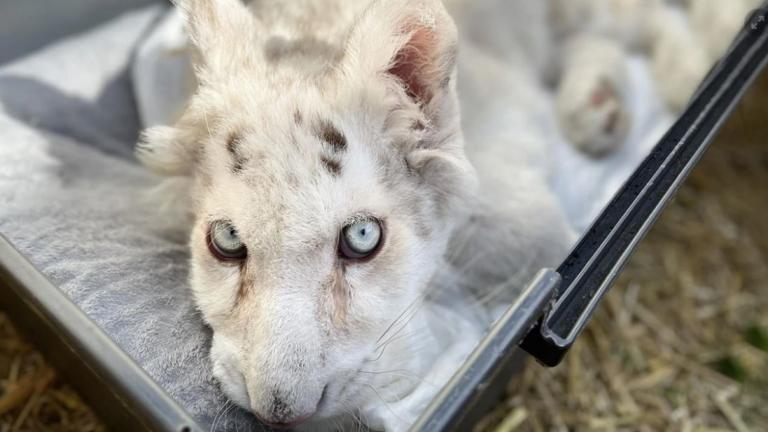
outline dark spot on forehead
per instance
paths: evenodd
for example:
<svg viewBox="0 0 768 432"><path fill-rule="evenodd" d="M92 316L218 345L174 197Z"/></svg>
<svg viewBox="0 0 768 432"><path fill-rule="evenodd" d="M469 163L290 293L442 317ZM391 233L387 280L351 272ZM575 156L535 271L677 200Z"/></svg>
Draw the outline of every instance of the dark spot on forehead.
<svg viewBox="0 0 768 432"><path fill-rule="evenodd" d="M330 122L326 120L321 120L318 125L316 131L318 138L324 142L329 144L333 150L338 152L346 150L347 142L346 137Z"/></svg>
<svg viewBox="0 0 768 432"><path fill-rule="evenodd" d="M300 111L299 110L295 110L293 115L294 123L297 125L301 125L303 122L303 117Z"/></svg>
<svg viewBox="0 0 768 432"><path fill-rule="evenodd" d="M335 159L325 156L321 156L321 161L326 170L331 174L338 177L341 173L341 162Z"/></svg>
<svg viewBox="0 0 768 432"><path fill-rule="evenodd" d="M241 144L242 140L239 134L234 133L229 136L227 143L227 149L232 157L232 162L231 169L234 174L240 173L244 168L248 161L248 160L242 153Z"/></svg>
<svg viewBox="0 0 768 432"><path fill-rule="evenodd" d="M233 133L229 135L227 142L227 150L233 155L237 154L239 142L241 138L239 134Z"/></svg>

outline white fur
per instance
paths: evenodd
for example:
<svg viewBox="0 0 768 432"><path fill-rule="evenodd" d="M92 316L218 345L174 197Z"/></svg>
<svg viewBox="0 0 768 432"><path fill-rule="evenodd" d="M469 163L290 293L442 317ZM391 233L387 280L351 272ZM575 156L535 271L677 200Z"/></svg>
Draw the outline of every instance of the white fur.
<svg viewBox="0 0 768 432"><path fill-rule="evenodd" d="M564 69L559 86L557 105L561 128L572 144L586 153L594 155L601 155L611 152L618 144L623 142L629 128L630 119L625 104L626 98L624 93L627 82L627 60L625 51L615 40L586 34L574 38L568 42L564 48Z"/></svg>
<svg viewBox="0 0 768 432"><path fill-rule="evenodd" d="M337 0L261 1L248 9L237 0L190 0L181 3L195 47L195 75L200 87L174 125L148 129L138 152L145 164L160 173L188 177L192 183L192 287L197 304L214 333L211 354L214 373L231 400L271 422L287 422L317 410L308 429L355 423L355 416L385 430L404 429L418 412L403 408L401 421L385 421L381 409L391 410L427 374L430 340L420 304L439 286L434 277L452 273L453 283L479 299L511 300L517 287L541 267L557 265L575 238L547 184L549 111L541 103L553 65L558 67L560 124L573 143L591 154L610 151L620 141L630 121L622 104L624 48L650 49L664 66L670 57L653 50L658 41L684 40L674 48L681 51L696 40L690 31L659 36L650 21L669 7L660 1L594 0L535 2L528 0L445 0L462 34L456 72L449 53L457 42L456 29L438 0L351 2ZM380 254L369 263L339 264L335 244L341 225L362 211L386 220L386 243ZM204 238L209 223L221 219L232 220L250 253L245 268L218 262L209 252ZM388 72L399 53L420 35L414 28L426 29L430 36L417 47L429 63L414 73L427 84L423 104L413 103L405 89L408 79ZM315 130L319 121L329 121L347 137L339 176L327 172L320 160L324 147ZM345 282L353 287L341 326L333 319L335 308L324 284L340 264ZM236 133L238 152L248 162L236 173L227 144ZM595 105L593 95L606 83L615 90L603 104ZM666 90L667 100L685 100L692 89ZM702 73L698 65L693 72L673 65L667 70L682 77ZM562 37L580 33L579 42L567 46ZM606 121L617 112L616 127L606 131ZM573 23L585 17L590 24L579 30ZM275 398L285 410L276 413ZM245 280L246 295L238 295ZM567 47L570 54L556 58Z"/></svg>
<svg viewBox="0 0 768 432"><path fill-rule="evenodd" d="M612 151L625 137L630 121L626 108L625 91L626 59L622 50L630 49L641 50L651 57L652 68L662 98L673 112L682 111L709 70L726 49L733 37L742 26L749 9L759 6L760 0L737 0L725 2L716 0L689 0L685 10L673 0L551 0L553 6L554 28L561 38L577 40L559 45L562 73L558 98L560 122L566 136L579 148L589 153L602 154ZM615 96L600 104L589 103L590 98L604 87L609 82ZM610 123L618 123L617 127L605 128ZM609 122L611 115L619 120Z"/></svg>

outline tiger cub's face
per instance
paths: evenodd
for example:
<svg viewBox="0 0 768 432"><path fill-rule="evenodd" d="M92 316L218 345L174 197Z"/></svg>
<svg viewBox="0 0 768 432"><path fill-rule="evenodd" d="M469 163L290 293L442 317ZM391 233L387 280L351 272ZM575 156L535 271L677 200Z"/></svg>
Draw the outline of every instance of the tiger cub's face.
<svg viewBox="0 0 768 432"><path fill-rule="evenodd" d="M340 57L319 73L308 74L263 60L268 36L260 33L260 22L237 0L192 0L182 3L197 52L198 91L178 124L148 129L139 148L140 159L160 173L192 176L195 223L191 233L192 266L191 283L198 307L214 332L211 354L215 374L228 396L271 426L294 426L310 418L325 419L355 411L377 394L377 376L361 372L367 364L400 359L412 348L407 336L385 347L383 343L403 312L419 300L444 253L458 203L473 190L474 174L464 156L455 90L456 28L438 0L372 2L350 31Z"/></svg>

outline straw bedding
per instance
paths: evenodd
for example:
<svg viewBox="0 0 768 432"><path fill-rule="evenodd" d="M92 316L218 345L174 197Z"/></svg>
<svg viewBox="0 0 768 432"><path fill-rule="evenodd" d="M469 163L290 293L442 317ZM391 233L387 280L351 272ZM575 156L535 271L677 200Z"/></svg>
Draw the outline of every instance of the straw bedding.
<svg viewBox="0 0 768 432"><path fill-rule="evenodd" d="M0 431L46 431L89 432L104 431L103 427L88 407L69 386L57 379L55 372L33 348L25 342L15 330L5 314L0 313Z"/></svg>
<svg viewBox="0 0 768 432"><path fill-rule="evenodd" d="M509 395L476 429L482 431L616 430L749 431L768 430L768 218L768 149L763 138L768 135L768 105L760 99L768 93L768 74L732 117L716 143L642 245L576 345L560 368L549 370L532 363L510 385ZM0 312L0 431L96 431L105 429L91 411L15 331L5 315Z"/></svg>

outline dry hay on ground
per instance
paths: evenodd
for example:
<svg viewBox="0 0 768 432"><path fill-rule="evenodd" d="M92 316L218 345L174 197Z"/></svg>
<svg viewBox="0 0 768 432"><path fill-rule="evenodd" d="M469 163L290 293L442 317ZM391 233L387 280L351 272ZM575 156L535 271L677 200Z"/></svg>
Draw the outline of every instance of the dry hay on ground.
<svg viewBox="0 0 768 432"><path fill-rule="evenodd" d="M56 374L45 362L40 354L22 340L4 313L0 313L0 432L34 431L96 432L105 430L90 410L72 390L57 379Z"/></svg>

